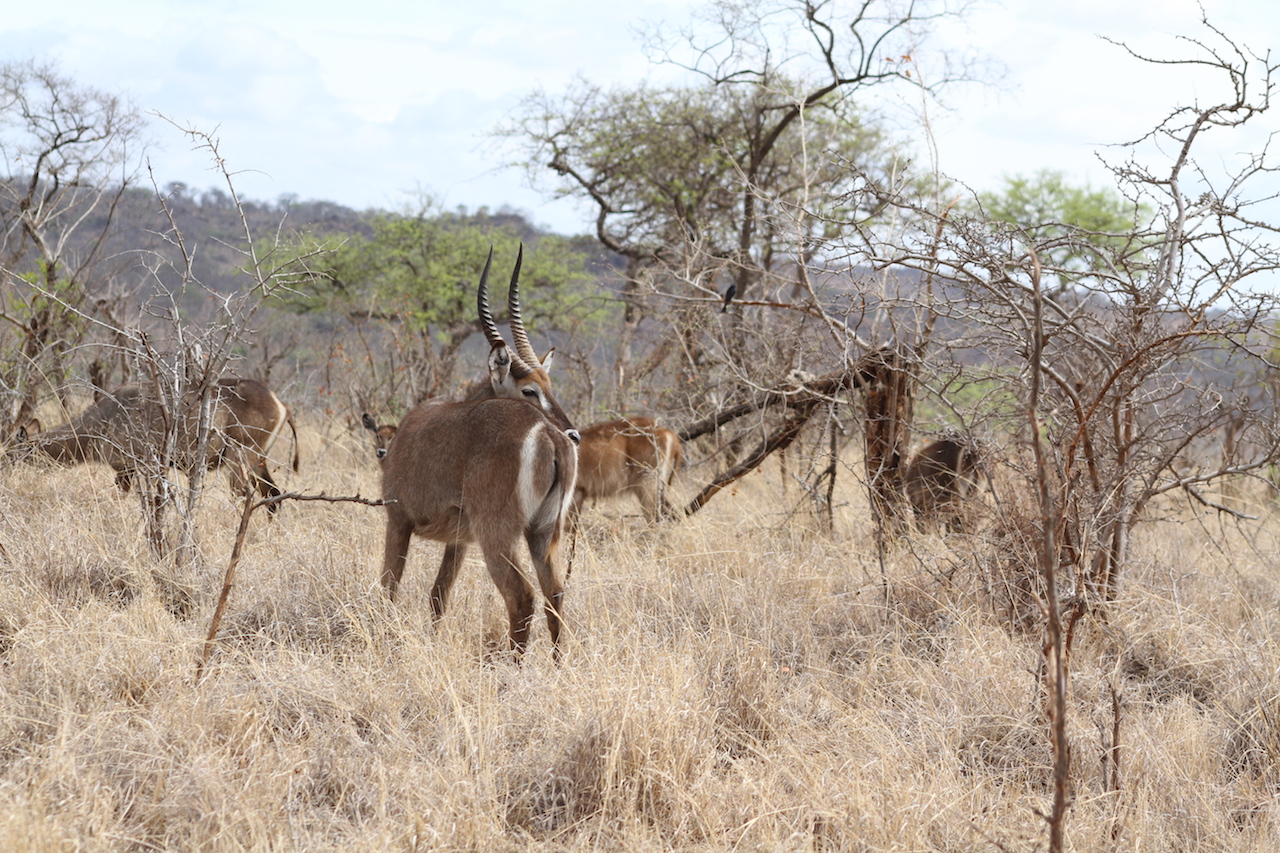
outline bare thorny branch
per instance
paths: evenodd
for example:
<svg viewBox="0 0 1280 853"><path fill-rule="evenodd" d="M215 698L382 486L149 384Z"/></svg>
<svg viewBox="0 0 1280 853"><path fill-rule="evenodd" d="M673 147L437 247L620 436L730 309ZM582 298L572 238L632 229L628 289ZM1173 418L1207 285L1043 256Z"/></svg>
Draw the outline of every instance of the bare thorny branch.
<svg viewBox="0 0 1280 853"><path fill-rule="evenodd" d="M263 507L281 504L286 501L337 503L353 503L366 506L378 507L386 505L384 500L365 498L358 494L353 496L330 496L324 493L314 494L290 492L266 498L258 499L251 494L247 495L244 500L239 524L225 571L219 597L214 610L194 675L195 682L199 683L208 665L232 591L251 517L256 510Z"/></svg>

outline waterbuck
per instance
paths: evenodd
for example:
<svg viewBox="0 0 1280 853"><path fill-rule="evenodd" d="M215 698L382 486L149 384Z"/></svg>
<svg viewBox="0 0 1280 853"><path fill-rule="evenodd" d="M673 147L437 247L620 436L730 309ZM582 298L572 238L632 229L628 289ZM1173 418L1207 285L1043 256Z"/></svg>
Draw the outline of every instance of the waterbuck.
<svg viewBox="0 0 1280 853"><path fill-rule="evenodd" d="M203 460L196 456L196 401L190 394L178 416L174 457L168 463L189 475L200 464L210 470L225 466L232 489L239 494L248 494L252 486L264 497L276 497L281 494L268 468L268 452L286 424L292 432L294 448L292 466L295 473L299 467L296 426L291 412L264 384L250 379L222 377L213 388L209 439ZM115 469L117 486L128 493L138 470L159 461L166 443L166 412L154 393L142 385L126 385L102 397L75 419L25 440L15 454L18 459L37 451L65 465L87 462L103 462ZM275 513L279 504L271 503L268 510Z"/></svg>
<svg viewBox="0 0 1280 853"><path fill-rule="evenodd" d="M594 424L582 430L578 454L578 469L572 514L575 518L585 501L630 494L637 498L647 521L652 524L670 512L666 491L681 463L682 445L677 435L671 430L657 425L654 419L647 417L631 417ZM362 426L373 435L375 455L381 466L398 428L393 424L378 424L370 414L362 413Z"/></svg>
<svg viewBox="0 0 1280 853"><path fill-rule="evenodd" d="M397 431L397 426L390 424L378 425L369 413L362 413L362 426L374 434L375 454L380 466L384 465L384 461L388 451L390 443Z"/></svg>
<svg viewBox="0 0 1280 853"><path fill-rule="evenodd" d="M408 549L413 535L445 543L444 555L430 595L433 618L439 622L469 543L478 542L489 573L503 597L509 617L509 645L519 658L525 649L534 610L534 589L519 563L519 540L526 541L542 593L555 658L559 658L563 585L556 567L564 518L570 506L576 477L578 434L552 394L547 370L551 354L539 360L530 346L520 317L518 283L522 252L518 255L509 290L513 347L509 348L499 333L488 306L487 282L493 255L491 250L480 278L476 308L490 346L487 398L453 403L426 402L406 414L381 460L387 523L381 582L393 600L405 568Z"/></svg>
<svg viewBox="0 0 1280 853"><path fill-rule="evenodd" d="M637 498L647 521L652 524L669 512L666 491L680 465L682 454L681 442L672 430L660 426L650 417L632 417L597 423L582 430L578 456L578 477L574 495L574 517L579 512L584 501L630 494Z"/></svg>
<svg viewBox="0 0 1280 853"><path fill-rule="evenodd" d="M925 445L913 456L904 473L905 490L917 520L925 522L944 522L949 532L961 532L964 527L962 503L978 489L977 476L982 470L982 460L972 445L949 437L932 441Z"/></svg>

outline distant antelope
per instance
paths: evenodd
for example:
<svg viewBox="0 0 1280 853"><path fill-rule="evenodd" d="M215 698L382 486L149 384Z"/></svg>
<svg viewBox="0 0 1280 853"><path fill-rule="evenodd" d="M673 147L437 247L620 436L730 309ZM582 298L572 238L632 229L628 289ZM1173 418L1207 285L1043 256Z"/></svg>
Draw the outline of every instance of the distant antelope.
<svg viewBox="0 0 1280 853"><path fill-rule="evenodd" d="M904 472L904 487L918 521L943 521L950 532L962 531L964 527L960 504L978 489L976 478L982 469L982 461L973 447L955 439L945 438L929 442L915 454Z"/></svg>
<svg viewBox="0 0 1280 853"><path fill-rule="evenodd" d="M432 615L439 621L469 543L478 541L488 570L505 601L509 619L509 645L518 656L525 650L533 614L532 584L519 566L519 540L526 541L542 593L554 655L558 660L563 588L556 566L564 518L570 508L576 479L578 434L552 394L548 373L552 353L539 360L530 345L520 316L518 286L522 252L518 255L508 291L513 347L509 348L499 333L488 306L487 282L492 260L492 249L479 281L477 311L490 346L487 398L454 403L427 402L414 408L402 420L381 461L387 524L381 583L394 600L405 566L412 534L445 543L445 552L431 592Z"/></svg>
<svg viewBox="0 0 1280 853"><path fill-rule="evenodd" d="M296 426L291 411L264 385L254 380L224 377L215 384L209 439L205 458L197 459L195 398L188 397L179 416L175 458L170 463L188 475L201 464L211 470L225 465L233 491L245 495L253 485L264 498L281 495L268 469L268 452L286 424L293 434L294 450L291 464L295 473L299 466ZM101 398L75 419L23 441L16 454L20 458L37 451L67 465L94 461L109 464L116 472L115 484L127 493L138 470L161 454L166 438L166 413L153 392L141 386L128 384ZM268 509L275 513L279 505L273 502Z"/></svg>
<svg viewBox="0 0 1280 853"><path fill-rule="evenodd" d="M369 413L362 413L362 426L374 434L375 448L375 454L380 466L382 466L387 455L390 443L397 430L397 426L389 424L378 425Z"/></svg>
<svg viewBox="0 0 1280 853"><path fill-rule="evenodd" d="M583 429L578 454L578 475L573 508L575 518L584 501L630 494L637 498L647 521L652 524L669 511L666 492L681 462L682 448L680 440L672 430L657 425L652 417L632 417L598 423Z"/></svg>

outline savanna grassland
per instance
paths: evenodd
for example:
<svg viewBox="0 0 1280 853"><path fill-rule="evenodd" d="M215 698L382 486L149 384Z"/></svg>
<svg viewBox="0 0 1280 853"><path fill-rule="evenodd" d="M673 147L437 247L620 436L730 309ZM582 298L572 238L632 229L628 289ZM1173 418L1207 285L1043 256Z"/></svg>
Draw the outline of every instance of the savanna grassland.
<svg viewBox="0 0 1280 853"><path fill-rule="evenodd" d="M540 616L523 666L501 653L506 628L500 602L477 557L470 558L445 619L433 630L427 593L441 546L415 542L400 601L389 605L377 583L383 511L353 504L288 503L275 521L255 515L213 664L198 683L193 675L239 515L220 476L203 502L201 571L181 576L149 556L136 500L117 494L105 466L58 469L32 464L0 470L0 803L0 849L32 851L260 850L1029 851L1043 848L1052 779L1041 683L1043 627L1028 593L1029 555L1014 535L987 518L972 536L913 535L895 544L881 568L854 459L846 459L835 537L820 533L801 496L768 465L684 523L645 530L633 504L605 504L588 513L568 587L566 660L555 666ZM1241 527L1170 504L1168 520L1143 526L1120 599L1105 620L1086 614L1073 633L1070 727L1073 760L1067 848L1084 851L1259 851L1280 849L1276 796L1280 788L1280 587L1273 510L1259 500L1260 520ZM303 421L303 473L280 475L286 489L376 496L378 472L366 439L337 424ZM676 482L687 494L699 471Z"/></svg>

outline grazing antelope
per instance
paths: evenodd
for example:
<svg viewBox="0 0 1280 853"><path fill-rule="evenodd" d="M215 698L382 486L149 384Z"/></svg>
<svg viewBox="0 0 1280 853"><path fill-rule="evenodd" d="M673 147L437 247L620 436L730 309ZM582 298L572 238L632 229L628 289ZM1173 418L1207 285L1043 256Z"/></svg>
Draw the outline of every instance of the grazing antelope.
<svg viewBox="0 0 1280 853"><path fill-rule="evenodd" d="M268 452L286 424L292 432L294 445L292 466L295 473L299 467L296 426L291 411L264 385L254 380L225 377L218 379L213 392L209 441L204 459L196 459L196 416L194 399L187 399L179 419L175 457L170 464L189 475L200 464L211 470L225 465L233 491L246 495L253 486L264 497L275 497L281 494L268 469ZM115 483L127 493L139 468L159 455L166 441L166 413L153 392L141 386L128 384L99 399L77 418L23 441L15 456L20 459L38 451L64 465L95 461L110 465L116 472ZM268 506L272 513L278 511L278 502Z"/></svg>
<svg viewBox="0 0 1280 853"><path fill-rule="evenodd" d="M666 491L680 465L682 454L681 442L674 432L659 425L650 417L632 417L597 423L582 430L578 456L578 478L574 494L573 515L575 519L584 501L629 494L637 498L647 521L652 524L668 512Z"/></svg>
<svg viewBox="0 0 1280 853"><path fill-rule="evenodd" d="M478 542L490 575L504 599L509 618L509 646L519 657L526 647L535 604L531 583L519 566L519 539L525 539L543 596L554 655L558 660L563 588L556 566L564 519L573 497L579 436L551 392L548 372L550 353L540 360L531 348L520 317L518 285L522 248L510 281L509 298L513 347L509 348L498 331L488 306L487 286L492 250L481 274L477 300L478 315L490 345L488 386L483 398L453 403L426 402L406 414L381 460L387 527L381 582L393 600L405 568L408 549L413 534L445 543L444 555L431 592L433 619L440 620L469 543Z"/></svg>
<svg viewBox="0 0 1280 853"><path fill-rule="evenodd" d="M982 461L973 447L956 439L944 438L929 442L915 454L904 472L904 487L918 521L944 521L949 532L962 532L964 525L960 505L977 490L976 478L982 469Z"/></svg>

